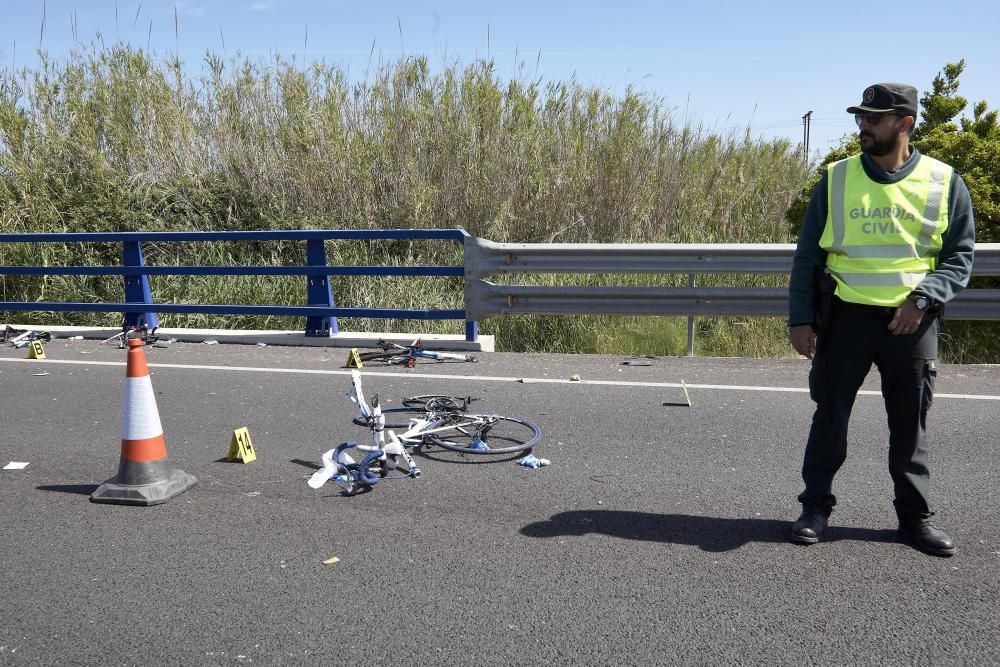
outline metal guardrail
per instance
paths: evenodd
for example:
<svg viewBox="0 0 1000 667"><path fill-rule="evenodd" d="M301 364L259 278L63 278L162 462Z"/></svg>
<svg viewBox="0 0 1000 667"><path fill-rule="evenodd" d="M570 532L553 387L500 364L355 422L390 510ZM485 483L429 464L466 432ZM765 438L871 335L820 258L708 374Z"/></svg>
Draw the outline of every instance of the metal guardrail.
<svg viewBox="0 0 1000 667"><path fill-rule="evenodd" d="M519 314L594 314L704 316L787 316L788 293L786 288L694 287L695 274L789 274L796 246L789 244L500 244L470 236L465 239L465 305L467 316L477 320L496 315ZM690 287L578 287L531 285L500 285L486 280L490 276L506 274L688 274ZM966 289L947 307L948 319L1000 320L1000 290ZM973 276L1000 276L1000 244L978 244Z"/></svg>
<svg viewBox="0 0 1000 667"><path fill-rule="evenodd" d="M124 280L126 302L119 303L49 302L20 302L0 301L0 311L45 311L122 312L125 326L157 326L157 313L180 313L305 316L307 336L329 336L338 330L337 317L357 317L423 319L465 319L465 310L337 307L334 303L328 276L463 276L463 266L331 266L327 264L324 242L328 240L441 240L462 243L468 235L463 229L426 230L401 229L397 230L310 230L235 232L133 232L0 234L0 243L92 243L109 242L122 244L122 266L0 266L0 275L121 275ZM148 280L149 275L208 275L219 276L252 275L277 276L306 275L306 306L155 303ZM303 241L306 245L306 266L145 266L142 243L187 242L223 242L272 241ZM478 339L478 322L466 320L466 338L471 341Z"/></svg>
<svg viewBox="0 0 1000 667"><path fill-rule="evenodd" d="M0 310L124 312L126 325L156 326L156 313L187 313L305 316L307 336L327 336L337 331L336 316L357 317L466 320L466 340L478 340L478 321L491 316L514 314L597 314L689 316L689 353L692 349L693 316L786 316L789 297L785 288L697 287L698 274L789 274L796 246L789 244L502 244L470 236L463 229L409 230L320 230L249 232L163 232L30 234L0 234L0 243L39 243L110 242L122 244L122 265L107 267L0 266L0 275L122 275L125 282L125 303L33 302L0 302ZM296 306L200 304L160 304L153 300L148 281L148 275L302 275L307 277L307 305ZM464 276L464 310L432 310L335 307L328 278L332 275L375 276ZM143 242L276 241L305 241L307 263L303 266L145 266L142 253ZM462 242L464 250L463 266L327 266L324 240L418 239ZM688 274L688 287L642 287L503 285L486 279L501 274L637 274ZM948 319L1000 320L1000 289L966 289L947 308ZM1000 276L1000 244L978 244L973 276Z"/></svg>

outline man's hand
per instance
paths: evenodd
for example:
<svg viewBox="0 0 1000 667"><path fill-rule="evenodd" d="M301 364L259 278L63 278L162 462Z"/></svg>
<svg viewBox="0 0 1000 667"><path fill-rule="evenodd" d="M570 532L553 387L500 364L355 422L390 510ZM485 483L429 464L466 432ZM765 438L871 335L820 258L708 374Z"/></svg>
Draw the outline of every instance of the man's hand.
<svg viewBox="0 0 1000 667"><path fill-rule="evenodd" d="M792 346L799 354L808 358L812 359L815 353L816 347L816 335L811 325L799 325L789 328L789 339Z"/></svg>
<svg viewBox="0 0 1000 667"><path fill-rule="evenodd" d="M910 334L916 331L920 324L924 316L924 312L917 309L913 302L907 298L900 307L896 309L894 316L887 328L895 335Z"/></svg>

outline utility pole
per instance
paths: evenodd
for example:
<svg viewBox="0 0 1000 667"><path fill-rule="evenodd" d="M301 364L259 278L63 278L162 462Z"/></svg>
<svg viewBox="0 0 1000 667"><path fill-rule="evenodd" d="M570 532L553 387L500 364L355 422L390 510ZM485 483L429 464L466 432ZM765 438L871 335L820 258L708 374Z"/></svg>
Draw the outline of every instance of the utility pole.
<svg viewBox="0 0 1000 667"><path fill-rule="evenodd" d="M811 110L802 116L803 122L804 137L803 141L804 147L804 160L808 165L809 159L809 141L812 110Z"/></svg>

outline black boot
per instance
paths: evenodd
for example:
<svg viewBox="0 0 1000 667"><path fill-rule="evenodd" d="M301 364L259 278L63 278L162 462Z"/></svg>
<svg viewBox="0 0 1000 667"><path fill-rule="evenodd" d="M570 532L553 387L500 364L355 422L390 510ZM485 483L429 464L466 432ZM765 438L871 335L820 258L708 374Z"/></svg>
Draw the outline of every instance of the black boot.
<svg viewBox="0 0 1000 667"><path fill-rule="evenodd" d="M900 522L899 531L903 538L921 550L931 555L948 557L956 554L956 548L953 541L947 533L932 526L928 521L914 523L908 522Z"/></svg>
<svg viewBox="0 0 1000 667"><path fill-rule="evenodd" d="M823 532L827 525L828 515L820 511L810 508L804 508L802 513L792 526L792 537L793 541L803 544L814 544L818 542Z"/></svg>

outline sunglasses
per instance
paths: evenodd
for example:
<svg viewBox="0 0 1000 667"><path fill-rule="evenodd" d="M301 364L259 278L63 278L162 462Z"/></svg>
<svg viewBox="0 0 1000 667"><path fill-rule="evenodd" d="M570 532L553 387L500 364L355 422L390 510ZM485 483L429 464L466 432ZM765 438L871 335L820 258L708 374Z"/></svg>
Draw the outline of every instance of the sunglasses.
<svg viewBox="0 0 1000 667"><path fill-rule="evenodd" d="M860 127L863 121L870 126L877 126L885 116L898 116L900 115L892 112L869 112L854 113L856 124Z"/></svg>

